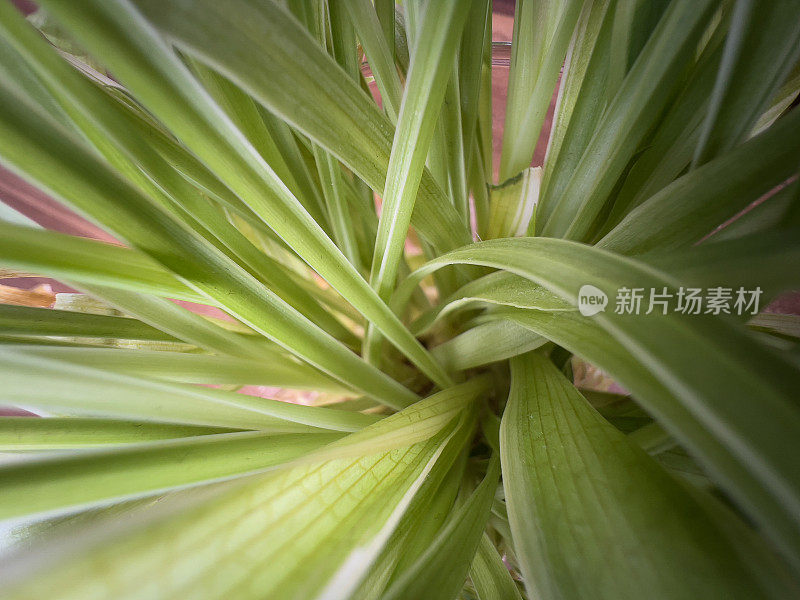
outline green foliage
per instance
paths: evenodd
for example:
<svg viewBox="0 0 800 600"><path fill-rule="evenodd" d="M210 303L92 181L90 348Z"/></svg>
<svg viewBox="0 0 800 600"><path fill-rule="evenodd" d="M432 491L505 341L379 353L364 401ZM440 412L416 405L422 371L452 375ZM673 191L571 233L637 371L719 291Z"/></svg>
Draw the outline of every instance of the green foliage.
<svg viewBox="0 0 800 600"><path fill-rule="evenodd" d="M0 163L120 240L117 245L49 231L0 203L0 276L51 276L80 291L50 307L0 304L0 407L29 410L38 416L0 416L0 599L176 598L577 600L587 598L786 598L800 596L800 366L798 317L762 310L783 292L800 289L800 185L799 36L800 2L727 1L518 0L497 181L491 135L491 3L484 0L286 0L41 0L41 9L26 20L8 0L0 0ZM727 291L728 310L677 311L674 298L690 288ZM578 295L583 285L608 298L604 309L589 316ZM732 298L758 287L761 312L736 310ZM644 292L640 311L621 311L620 290ZM530 165L541 135L549 141L544 165ZM649 301L650 289L674 300L666 309ZM206 305L220 317L187 307L187 301Z"/></svg>

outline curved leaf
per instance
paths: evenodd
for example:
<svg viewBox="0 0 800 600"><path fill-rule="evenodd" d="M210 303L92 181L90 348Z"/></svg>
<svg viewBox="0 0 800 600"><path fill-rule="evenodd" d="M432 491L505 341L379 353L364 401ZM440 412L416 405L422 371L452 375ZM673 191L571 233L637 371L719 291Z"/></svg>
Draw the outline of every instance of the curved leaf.
<svg viewBox="0 0 800 600"><path fill-rule="evenodd" d="M0 123L4 133L0 138L0 155L29 176L46 184L50 190L120 233L122 237L171 270L204 295L224 305L229 313L303 358L330 373L339 372L339 379L346 380L356 372L361 372L360 384L371 388L362 390L397 406L404 406L416 400L417 396L384 374L371 367L261 284L229 258L203 241L198 234L176 220L167 212L121 178L73 135L58 125L12 90L0 84ZM409 338L413 338L394 316L396 323Z"/></svg>
<svg viewBox="0 0 800 600"><path fill-rule="evenodd" d="M22 564L5 586L4 595L10 599L38 596L83 599L92 591L121 600L145 595L155 598L186 596L203 600L227 595L247 600L268 597L286 598L348 598L394 532L404 513L420 494L431 494L425 483L445 475L473 430L474 419L458 418L432 438L415 444L356 458L324 459L275 474L251 478L243 484L222 490L223 494L187 507L180 513L162 513L170 508L168 500L145 521L105 539L72 539L68 548L49 545L43 561L47 571L35 571L43 564Z"/></svg>
<svg viewBox="0 0 800 600"><path fill-rule="evenodd" d="M607 234L597 243L598 247L626 254L638 254L655 250L669 250L697 242L714 229L795 173L797 169L797 155L800 150L800 110L791 112L761 134L681 177L660 190L629 213Z"/></svg>
<svg viewBox="0 0 800 600"><path fill-rule="evenodd" d="M382 597L387 600L413 600L424 596L433 600L451 600L462 587L488 518L494 492L500 473L498 457L495 455L491 461L486 476L472 494L449 518L431 544L412 566L401 575L389 588Z"/></svg>
<svg viewBox="0 0 800 600"><path fill-rule="evenodd" d="M643 589L654 598L704 597L719 594L732 598L769 597L704 510L683 487L621 433L599 416L547 358L534 353L512 359L511 391L501 426L501 450L506 498L514 545L530 596L546 599L591 597L640 598Z"/></svg>
<svg viewBox="0 0 800 600"><path fill-rule="evenodd" d="M92 447L188 437L233 432L233 429L152 422L93 418L60 417L37 418L33 417L1 417L0 422L0 450L48 450Z"/></svg>
<svg viewBox="0 0 800 600"><path fill-rule="evenodd" d="M0 504L0 518L93 507L115 501L138 498L202 483L211 483L267 470L340 438L342 434L324 433L275 435L258 432L243 432L192 437L174 440L146 442L122 447L60 454L0 466L0 478L3 482L3 492Z"/></svg>
<svg viewBox="0 0 800 600"><path fill-rule="evenodd" d="M167 4L153 0L133 0L133 4L170 39L187 52L206 62L243 88L269 110L303 133L341 161L379 194L384 190L394 132L390 122L347 74L312 39L299 23L273 0L255 4L237 0L232 0L224 7L210 0L202 0L191 5ZM442 251L468 242L468 232L429 173L424 173L420 185L420 198L411 222L428 242ZM253 60L260 56L271 56L269 61Z"/></svg>
<svg viewBox="0 0 800 600"><path fill-rule="evenodd" d="M648 370L706 429L703 436L711 436L725 448L724 456L700 454L725 487L766 530L795 564L800 564L800 475L785 451L797 443L794 433L800 426L800 416L791 382L798 376L797 367L768 348L755 343L749 335L724 318L702 315L660 314L616 314L610 310L593 316L595 323L634 353L633 360ZM672 277L634 260L564 240L536 238L482 242L440 257L414 273L398 292L401 297L424 275L451 263L475 264L508 270L540 284L573 303L581 285L592 284L612 299L620 288L673 289L679 285ZM715 369L701 369L705 356L715 356ZM760 398L757 406L751 398Z"/></svg>
<svg viewBox="0 0 800 600"><path fill-rule="evenodd" d="M103 56L105 64L137 95L137 99L166 124L186 146L205 162L226 185L239 196L301 257L370 320L386 336L444 388L449 382L449 378L378 297L308 213L202 88L167 45L129 2L117 0L111 3L86 0L79 5L47 4L52 13L91 51ZM326 344L330 354L334 353L360 371L352 355L346 358L330 344ZM384 380L384 387L394 387L397 395L405 395L407 404L411 396ZM282 306L279 313L295 312L289 306ZM365 380L374 379L378 374L364 372ZM315 344L325 344L320 337Z"/></svg>

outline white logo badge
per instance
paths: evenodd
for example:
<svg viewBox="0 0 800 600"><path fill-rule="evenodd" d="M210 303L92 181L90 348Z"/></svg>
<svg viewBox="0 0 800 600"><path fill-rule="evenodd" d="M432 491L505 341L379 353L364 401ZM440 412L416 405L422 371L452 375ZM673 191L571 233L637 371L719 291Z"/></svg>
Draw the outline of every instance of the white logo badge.
<svg viewBox="0 0 800 600"><path fill-rule="evenodd" d="M581 314L588 317L605 310L608 303L608 297L603 291L592 285L582 285L578 294L578 307Z"/></svg>

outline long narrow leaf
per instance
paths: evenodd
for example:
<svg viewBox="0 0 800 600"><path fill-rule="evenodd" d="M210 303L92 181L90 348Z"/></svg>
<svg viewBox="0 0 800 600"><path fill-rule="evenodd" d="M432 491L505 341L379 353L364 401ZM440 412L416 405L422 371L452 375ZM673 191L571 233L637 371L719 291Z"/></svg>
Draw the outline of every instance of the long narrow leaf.
<svg viewBox="0 0 800 600"><path fill-rule="evenodd" d="M87 364L100 369L180 382L225 385L258 385L282 388L315 390L347 395L350 391L310 367L277 352L264 352L258 360L187 353L168 352L138 349L134 350L98 348L59 348L35 346L18 346L17 350L32 356L55 359L77 364Z"/></svg>
<svg viewBox="0 0 800 600"><path fill-rule="evenodd" d="M10 450L48 450L99 447L110 445L125 444L235 432L232 429L140 421L117 420L96 418L58 417L39 418L29 417L1 417L0 422L0 447L3 451Z"/></svg>
<svg viewBox="0 0 800 600"><path fill-rule="evenodd" d="M541 198L537 211L538 226L540 230L549 218L558 197L569 180L594 132L598 121L612 96L607 83L609 64L606 55L610 42L614 10L609 1L596 2L586 2L577 24L566 56L562 78L560 85L543 168ZM531 234L535 231L536 222L528 230Z"/></svg>
<svg viewBox="0 0 800 600"><path fill-rule="evenodd" d="M629 213L621 222L598 242L598 246L620 253L637 254L656 249L666 250L698 241L705 235L790 176L797 170L797 154L800 144L800 111L792 111L772 127L729 152L686 174L658 192Z"/></svg>
<svg viewBox="0 0 800 600"><path fill-rule="evenodd" d="M679 598L688 593L697 597L723 592L726 597L754 598L766 595L700 505L656 463L600 417L548 359L536 353L512 359L512 387L501 427L501 449L506 497L514 544L530 595L543 598L591 597L638 598L643 590L658 598Z"/></svg>
<svg viewBox="0 0 800 600"><path fill-rule="evenodd" d="M339 438L342 433L273 435L256 432L244 432L203 436L164 441L156 441L116 448L93 450L30 460L1 466L0 473L3 483L3 495L0 504L0 519L63 509L87 508L111 501L127 500L192 485L214 482L263 471L293 459Z"/></svg>
<svg viewBox="0 0 800 600"><path fill-rule="evenodd" d="M207 0L189 7L179 4L166 4L153 0L134 0L134 4L151 22L185 50L224 73L270 110L295 127L336 157L379 193L383 193L394 133L390 122L348 76L274 0L254 5L237 0L223 8L218 3ZM455 247L468 241L468 232L459 221L457 214L429 174L423 174L419 195L426 200L416 203L412 223L435 248L442 250ZM270 56L272 60L252 62L256 56Z"/></svg>
<svg viewBox="0 0 800 600"><path fill-rule="evenodd" d="M531 0L520 0L515 7L514 34L507 104L500 169L500 181L504 182L529 167L571 37L581 11L582 2L578 0L567 0L563 2L539 2Z"/></svg>
<svg viewBox="0 0 800 600"><path fill-rule="evenodd" d="M595 322L619 341L636 351L635 361L653 372L658 379L726 450L726 456L703 454L703 459L748 512L761 523L790 559L796 563L800 554L796 504L800 501L800 485L793 465L787 460L786 445L794 443L793 430L800 426L800 417L790 384L798 374L795 366L766 347L754 345L752 339L728 320L704 315L658 314L619 314L608 311L594 315ZM414 285L415 279L445 264L464 262L505 269L537 282L565 299L576 302L575 294L582 285L593 285L610 297L622 288L662 289L675 287L676 281L649 266L596 249L566 241L536 238L484 242L444 256L418 271L403 287ZM696 369L701 356L718 356L715 371ZM761 398L757 408L751 403L751 397Z"/></svg>
<svg viewBox="0 0 800 600"><path fill-rule="evenodd" d="M377 416L298 405L203 387L159 381L111 372L27 353L16 348L0 348L4 386L2 399L13 405L73 414L115 417L242 428L254 428L281 431L306 431L310 426L345 431L354 431L377 420ZM115 390L113 401L107 396L109 387ZM32 387L28 382L36 379L39 385Z"/></svg>
<svg viewBox="0 0 800 600"><path fill-rule="evenodd" d="M425 482L448 471L455 455L460 451L472 428L455 423L433 438L410 446L357 459L341 459L302 466L271 476L261 477L172 516L150 521L102 543L81 546L82 552L76 553L74 540L68 553L50 552L51 568L45 573L19 570L13 584L6 585L7 598L58 594L62 598L85 598L99 573L97 558L102 556L102 594L122 599L146 593L164 598L182 595L208 600L226 594L245 599L265 597L346 598L358 584L418 494L426 493ZM145 590L142 586L156 572L165 573L156 586ZM181 576L168 578L166 569ZM304 577L293 576L302 570Z"/></svg>
<svg viewBox="0 0 800 600"><path fill-rule="evenodd" d="M433 600L450 600L462 586L471 562L481 538L489 512L494 491L500 474L499 459L495 456L492 460L485 478L465 503L451 516L433 542L411 568L405 571L402 575L387 591L384 596L387 600L414 599L424 596Z"/></svg>
<svg viewBox="0 0 800 600"><path fill-rule="evenodd" d="M469 573L478 595L479 600L522 600L522 597L507 568L494 545L485 533L481 539Z"/></svg>
<svg viewBox="0 0 800 600"><path fill-rule="evenodd" d="M383 198L384 202L380 218L370 281L382 298L386 299L395 283L399 261L422 175L425 160L447 84L446 74L453 62L466 15L453 0L426 4L425 16L412 59L387 172Z"/></svg>
<svg viewBox="0 0 800 600"><path fill-rule="evenodd" d="M732 21L706 117L695 152L693 166L702 164L731 148L746 136L763 112L800 56L800 33L794 24L800 17L800 6L792 3L760 5L750 0L738 0L733 10Z"/></svg>
<svg viewBox="0 0 800 600"><path fill-rule="evenodd" d="M540 231L546 236L561 236L579 240L584 239L593 226L617 180L644 137L659 115L677 81L677 76L691 58L697 43L715 6L713 1L701 1L690 5L678 2L670 4L650 39L605 112L572 177L558 198L558 204Z"/></svg>
<svg viewBox="0 0 800 600"><path fill-rule="evenodd" d="M286 187L222 112L137 11L127 2L102 3L86 0L81 10L75 10L75 4L68 8L56 2L50 7L54 14L90 48L103 55L106 63L171 130L191 149L275 231L302 257L375 324L384 334L435 380L446 385L448 378L385 305L368 288L366 283Z"/></svg>
<svg viewBox="0 0 800 600"><path fill-rule="evenodd" d="M123 237L175 272L206 296L224 304L229 312L261 333L281 343L313 364L326 363L328 372L339 371L339 379L347 379L355 372L363 372L361 383L371 388L370 392L402 407L417 398L414 394L365 363L260 284L223 254L201 242L197 235L173 219L165 210L154 204L121 179L75 138L10 90L3 89L2 115L4 132L1 151L5 159L19 166L31 176L45 182L53 192L121 232ZM411 335L397 322L407 336Z"/></svg>
<svg viewBox="0 0 800 600"><path fill-rule="evenodd" d="M138 340L175 341L174 337L134 319L119 317L31 307L0 305L0 328L4 334L32 336L50 336L116 338Z"/></svg>

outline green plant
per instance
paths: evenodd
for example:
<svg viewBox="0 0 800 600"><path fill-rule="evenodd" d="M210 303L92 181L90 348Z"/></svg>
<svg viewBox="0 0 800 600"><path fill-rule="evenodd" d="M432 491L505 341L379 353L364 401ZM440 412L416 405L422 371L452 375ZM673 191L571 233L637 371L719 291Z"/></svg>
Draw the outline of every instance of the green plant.
<svg viewBox="0 0 800 600"><path fill-rule="evenodd" d="M3 569L2 598L353 598L420 599L797 597L800 578L800 436L798 318L789 314L683 313L651 304L638 315L616 309L625 290L653 290L674 298L693 288L732 294L759 289L761 305L800 285L799 215L800 111L790 108L800 89L800 3L793 1L518 0L498 185L492 185L491 74L491 1L339 0L41 0L43 12L26 21L9 2L0 2L0 161L124 242L119 246L43 230L0 203L0 266L60 279L87 295L61 297L56 310L0 304L0 402L43 414L47 418L0 417L0 450L26 455L0 464L0 513L22 537ZM293 403L234 392L243 384L312 391ZM556 86L559 92L544 166L529 167ZM205 317L181 307L174 299L215 306L233 319ZM582 286L607 308L591 316L578 311ZM368 92L374 77L382 109Z"/></svg>

